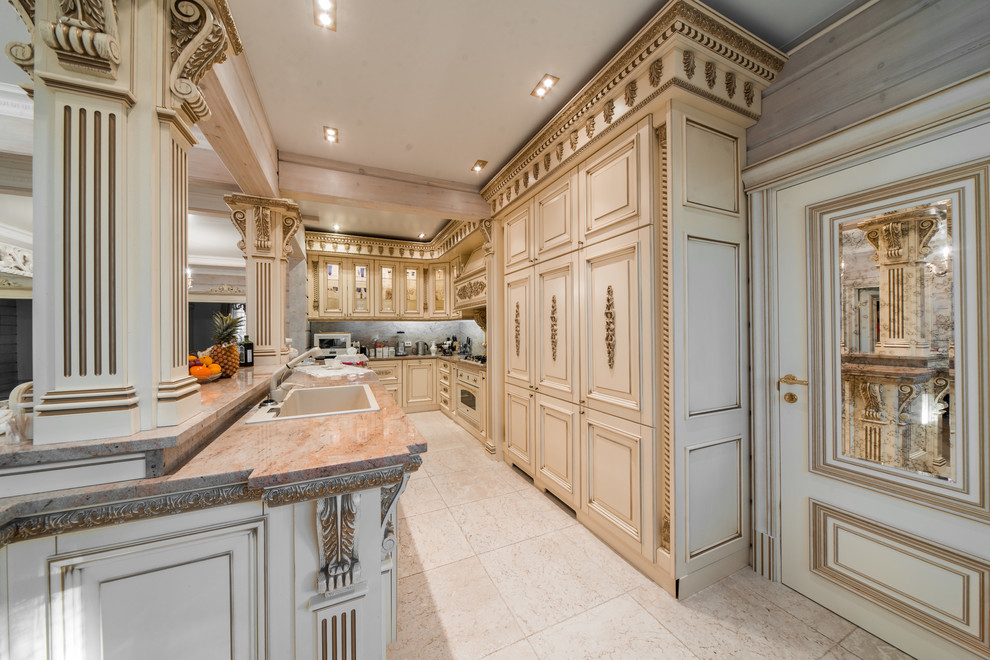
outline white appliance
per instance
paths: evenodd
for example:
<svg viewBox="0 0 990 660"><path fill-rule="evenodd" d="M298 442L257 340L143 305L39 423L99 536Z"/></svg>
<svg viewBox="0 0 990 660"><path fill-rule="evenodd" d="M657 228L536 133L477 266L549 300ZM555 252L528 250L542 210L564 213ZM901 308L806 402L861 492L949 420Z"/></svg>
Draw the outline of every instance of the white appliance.
<svg viewBox="0 0 990 660"><path fill-rule="evenodd" d="M350 333L340 332L329 332L327 333L313 333L313 348L321 348L324 359L334 358L345 355L350 345L351 339Z"/></svg>
<svg viewBox="0 0 990 660"><path fill-rule="evenodd" d="M482 426L479 391L481 378L479 374L463 369L458 369L455 384L455 405L457 414L477 429L481 430Z"/></svg>

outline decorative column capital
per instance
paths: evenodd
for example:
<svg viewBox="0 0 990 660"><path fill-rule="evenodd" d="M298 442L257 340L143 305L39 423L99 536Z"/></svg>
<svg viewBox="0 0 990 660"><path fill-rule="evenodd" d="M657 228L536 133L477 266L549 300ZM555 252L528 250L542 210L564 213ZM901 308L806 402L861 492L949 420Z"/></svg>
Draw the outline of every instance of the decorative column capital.
<svg viewBox="0 0 990 660"><path fill-rule="evenodd" d="M224 199L231 211L231 219L243 239L237 244L246 256L264 256L277 258L286 262L293 252L290 242L302 224L298 204L288 199L270 198L238 194L226 195Z"/></svg>

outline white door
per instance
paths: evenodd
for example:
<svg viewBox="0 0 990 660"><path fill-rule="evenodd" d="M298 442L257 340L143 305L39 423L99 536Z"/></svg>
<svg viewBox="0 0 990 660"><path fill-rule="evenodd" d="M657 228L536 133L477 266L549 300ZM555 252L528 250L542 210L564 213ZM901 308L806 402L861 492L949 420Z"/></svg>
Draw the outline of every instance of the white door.
<svg viewBox="0 0 990 660"><path fill-rule="evenodd" d="M772 397L779 430L781 579L784 583L914 656L930 658L990 657L990 436L988 412L988 247L985 168L918 170L940 158L934 151L905 165L875 163L858 174L855 168L780 192L776 199L774 274L777 353L770 356ZM895 181L889 177L899 168L906 177Z"/></svg>

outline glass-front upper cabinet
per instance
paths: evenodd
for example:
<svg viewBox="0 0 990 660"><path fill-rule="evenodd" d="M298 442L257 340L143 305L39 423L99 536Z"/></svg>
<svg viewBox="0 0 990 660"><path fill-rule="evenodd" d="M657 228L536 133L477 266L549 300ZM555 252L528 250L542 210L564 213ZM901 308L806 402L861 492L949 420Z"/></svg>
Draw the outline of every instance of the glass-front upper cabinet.
<svg viewBox="0 0 990 660"><path fill-rule="evenodd" d="M404 264L402 269L403 285L403 298L401 314L404 317L422 317L424 312L424 303L423 268L418 264Z"/></svg>
<svg viewBox="0 0 990 660"><path fill-rule="evenodd" d="M449 313L449 269L447 264L437 264L430 266L428 275L429 289L429 314L433 317L447 317Z"/></svg>
<svg viewBox="0 0 990 660"><path fill-rule="evenodd" d="M396 316L398 312L396 304L396 275L398 271L397 264L389 262L376 262L376 275L374 284L376 288L377 310L377 316Z"/></svg>
<svg viewBox="0 0 990 660"><path fill-rule="evenodd" d="M350 297L349 304L349 317L363 317L372 316L374 312L373 300L372 275L373 269L370 261L355 261L350 262L348 268L348 288Z"/></svg>
<svg viewBox="0 0 990 660"><path fill-rule="evenodd" d="M327 317L344 317L344 272L342 260L323 257L320 261L321 267L322 290L320 308L320 316Z"/></svg>

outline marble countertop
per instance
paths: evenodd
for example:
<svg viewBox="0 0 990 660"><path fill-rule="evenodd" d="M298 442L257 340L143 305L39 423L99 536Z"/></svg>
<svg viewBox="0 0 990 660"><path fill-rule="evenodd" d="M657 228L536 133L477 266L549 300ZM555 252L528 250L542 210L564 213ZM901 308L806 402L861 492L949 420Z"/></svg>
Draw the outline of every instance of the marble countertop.
<svg viewBox="0 0 990 660"><path fill-rule="evenodd" d="M328 416L246 425L246 420L267 391L268 375L244 372L240 380L228 379L215 388L204 387L204 411L166 436L210 429L210 423L234 409L239 410L237 419L178 469L164 476L5 498L0 499L0 546L9 541L121 521L229 503L231 498L258 499L268 488L397 466L407 470L417 470L426 442L373 373L319 377L295 371L286 381L305 387L362 383L370 386L381 408L378 412ZM160 439L162 429L148 434ZM144 431L128 439L105 442L129 442ZM247 409L242 405L245 397L249 399Z"/></svg>
<svg viewBox="0 0 990 660"><path fill-rule="evenodd" d="M380 406L380 411L274 421L247 425L245 421L250 415L246 414L200 452L174 475L179 479L196 478L226 471L247 473L248 486L264 488L302 480L310 480L405 463L411 455L426 452L426 443L402 410L373 373L320 377L296 371L285 381L305 387L362 384L369 385Z"/></svg>
<svg viewBox="0 0 990 660"><path fill-rule="evenodd" d="M203 435L239 416L249 406L258 402L267 390L273 367L241 368L235 376L200 384L201 408L199 412L180 424L138 432L129 436L66 443L34 444L30 441L16 444L0 444L0 468L24 466L158 450L168 454L164 462L165 467L178 461L200 445Z"/></svg>

